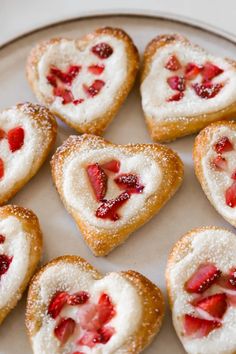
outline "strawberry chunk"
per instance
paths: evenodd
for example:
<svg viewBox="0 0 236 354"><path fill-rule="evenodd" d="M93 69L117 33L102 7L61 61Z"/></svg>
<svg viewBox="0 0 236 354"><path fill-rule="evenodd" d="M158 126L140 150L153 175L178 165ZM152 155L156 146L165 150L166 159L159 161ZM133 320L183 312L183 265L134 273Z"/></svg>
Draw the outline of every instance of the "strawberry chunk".
<svg viewBox="0 0 236 354"><path fill-rule="evenodd" d="M88 293L84 291L80 291L72 295L69 295L67 299L67 304L72 306L85 304L89 299L89 297L90 297Z"/></svg>
<svg viewBox="0 0 236 354"><path fill-rule="evenodd" d="M20 127L16 127L8 131L7 138L8 138L8 142L11 152L14 152L18 150L23 146L24 142L24 129Z"/></svg>
<svg viewBox="0 0 236 354"><path fill-rule="evenodd" d="M65 292L57 292L52 298L49 305L48 310L48 314L54 319L59 315L62 309L67 302L69 295Z"/></svg>
<svg viewBox="0 0 236 354"><path fill-rule="evenodd" d="M14 257L10 257L4 254L1 254L0 257L0 279L1 277L1 276L5 274L8 270L13 258Z"/></svg>
<svg viewBox="0 0 236 354"><path fill-rule="evenodd" d="M96 339L96 343L105 344L107 343L115 332L115 329L112 327L102 327L102 328L98 330L99 337Z"/></svg>
<svg viewBox="0 0 236 354"><path fill-rule="evenodd" d="M211 264L200 265L199 267L194 273L188 281L186 282L185 287L186 291L190 293L202 293L207 289L220 277L221 273L219 269L217 269L215 265Z"/></svg>
<svg viewBox="0 0 236 354"><path fill-rule="evenodd" d="M165 66L165 68L171 71L176 71L181 68L181 65L179 61L175 55L171 55L173 56L170 56Z"/></svg>
<svg viewBox="0 0 236 354"><path fill-rule="evenodd" d="M185 80L183 76L171 76L173 77L169 77L167 80L168 85L174 90L180 91L180 92L184 91L186 87Z"/></svg>
<svg viewBox="0 0 236 354"><path fill-rule="evenodd" d="M232 173L231 178L231 179L236 180L236 170Z"/></svg>
<svg viewBox="0 0 236 354"><path fill-rule="evenodd" d="M120 175L114 179L115 183L122 189L127 190L131 193L142 193L144 186L140 185L138 177L134 174L122 174Z"/></svg>
<svg viewBox="0 0 236 354"><path fill-rule="evenodd" d="M233 146L228 137L226 135L218 140L214 146L214 150L219 154L221 154L226 152L231 151L233 150Z"/></svg>
<svg viewBox="0 0 236 354"><path fill-rule="evenodd" d="M81 69L81 67L76 65L71 65L66 72L64 72L56 67L52 67L50 70L50 74L47 78L50 84L53 86L57 85L57 80L55 79L58 79L63 83L71 85L73 81L78 74Z"/></svg>
<svg viewBox="0 0 236 354"><path fill-rule="evenodd" d="M184 331L186 336L193 336L196 338L200 338L206 336L212 331L220 327L221 327L221 323L217 321L211 320L207 320L195 317L188 314L184 316Z"/></svg>
<svg viewBox="0 0 236 354"><path fill-rule="evenodd" d="M116 312L114 306L111 301L110 297L107 294L103 293L100 297L98 304L98 317L101 324L104 325L110 321L116 314Z"/></svg>
<svg viewBox="0 0 236 354"><path fill-rule="evenodd" d="M6 134L4 130L0 128L0 140L4 139L6 136Z"/></svg>
<svg viewBox="0 0 236 354"><path fill-rule="evenodd" d="M3 244L5 241L5 236L4 236L0 234L0 244Z"/></svg>
<svg viewBox="0 0 236 354"><path fill-rule="evenodd" d="M80 104L84 102L84 99L80 98L75 100L74 99L73 104L76 105Z"/></svg>
<svg viewBox="0 0 236 354"><path fill-rule="evenodd" d="M104 71L105 66L103 65L91 65L88 67L88 71L93 74L95 75L99 75L102 74L103 70Z"/></svg>
<svg viewBox="0 0 236 354"><path fill-rule="evenodd" d="M228 281L229 285L233 287L235 290L236 288L236 268L232 268L234 269L231 269L229 274Z"/></svg>
<svg viewBox="0 0 236 354"><path fill-rule="evenodd" d="M74 98L72 93L71 90L65 89L67 88L60 87L56 87L53 92L55 96L61 97L62 99L62 104L67 104L73 102Z"/></svg>
<svg viewBox="0 0 236 354"><path fill-rule="evenodd" d="M215 97L220 91L223 87L223 84L217 83L218 84L214 84L210 82L206 82L199 84L200 83L196 83L192 86L198 96L204 99L210 99Z"/></svg>
<svg viewBox="0 0 236 354"><path fill-rule="evenodd" d="M220 293L219 294L215 294L199 300L194 304L195 307L205 311L213 317L220 319L222 318L225 313L227 309L226 293Z"/></svg>
<svg viewBox="0 0 236 354"><path fill-rule="evenodd" d="M88 88L88 86L84 84L83 87L85 92L88 96L93 97L99 94L99 93L105 84L106 83L102 80L95 80L92 85L91 84Z"/></svg>
<svg viewBox="0 0 236 354"><path fill-rule="evenodd" d="M101 59L106 59L110 57L113 53L113 49L112 48L109 44L103 42L96 45L91 48L92 53L99 57Z"/></svg>
<svg viewBox="0 0 236 354"><path fill-rule="evenodd" d="M96 163L88 166L87 167L87 174L95 196L97 201L102 201L104 198L106 194L107 188L107 176L102 168Z"/></svg>
<svg viewBox="0 0 236 354"><path fill-rule="evenodd" d="M108 200L103 202L99 207L96 212L96 217L104 219L109 219L112 221L116 221L120 218L118 214L117 213L118 209L122 207L127 201L130 197L130 195L128 191L126 191L121 194L115 199L113 200Z"/></svg>
<svg viewBox="0 0 236 354"><path fill-rule="evenodd" d="M226 190L225 195L225 201L228 206L232 208L234 208L236 205L236 182L232 182L234 183Z"/></svg>
<svg viewBox="0 0 236 354"><path fill-rule="evenodd" d="M103 164L104 165L101 165L102 168L111 172L118 173L120 169L120 161L116 160L112 160L108 162Z"/></svg>
<svg viewBox="0 0 236 354"><path fill-rule="evenodd" d="M54 333L56 337L61 343L61 344L65 344L74 332L76 326L76 322L71 318L62 318L54 330Z"/></svg>
<svg viewBox="0 0 236 354"><path fill-rule="evenodd" d="M179 93L175 94L167 99L167 102L179 101L184 97L184 93L182 92L177 92Z"/></svg>
<svg viewBox="0 0 236 354"><path fill-rule="evenodd" d="M197 66L195 63L191 63L191 62L187 64L185 68L185 77L187 80L191 80L195 79L200 72L201 72L202 68L202 67Z"/></svg>
<svg viewBox="0 0 236 354"><path fill-rule="evenodd" d="M227 166L227 160L220 155L219 155L213 159L212 164L213 165L215 169L220 170L226 170Z"/></svg>
<svg viewBox="0 0 236 354"><path fill-rule="evenodd" d="M204 81L210 81L217 76L224 72L224 70L223 70L217 66L211 63L212 62L207 62L204 66L202 72L202 74Z"/></svg>
<svg viewBox="0 0 236 354"><path fill-rule="evenodd" d="M4 163L2 159L0 157L0 179L3 178L4 174Z"/></svg>

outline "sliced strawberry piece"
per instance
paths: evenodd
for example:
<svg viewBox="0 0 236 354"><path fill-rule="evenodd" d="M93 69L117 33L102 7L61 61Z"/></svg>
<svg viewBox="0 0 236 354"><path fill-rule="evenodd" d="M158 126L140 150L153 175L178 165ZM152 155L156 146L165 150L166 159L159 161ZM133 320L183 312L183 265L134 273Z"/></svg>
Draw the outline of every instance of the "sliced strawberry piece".
<svg viewBox="0 0 236 354"><path fill-rule="evenodd" d="M105 82L101 80L95 80L92 85L88 87L88 86L84 84L83 87L85 92L88 96L93 97L97 95L101 90L105 84Z"/></svg>
<svg viewBox="0 0 236 354"><path fill-rule="evenodd" d="M81 291L71 295L69 295L67 299L67 304L70 305L74 306L75 305L80 305L84 304L89 300L90 296L87 292L83 291Z"/></svg>
<svg viewBox="0 0 236 354"><path fill-rule="evenodd" d="M47 75L46 77L49 84L55 88L57 87L57 80L55 76L53 75Z"/></svg>
<svg viewBox="0 0 236 354"><path fill-rule="evenodd" d="M59 315L62 309L67 302L69 295L65 292L57 292L52 298L49 305L48 310L48 314L54 319Z"/></svg>
<svg viewBox="0 0 236 354"><path fill-rule="evenodd" d="M71 318L62 318L54 330L54 333L56 337L61 343L61 344L65 344L68 340L69 338L74 332L76 326L76 322Z"/></svg>
<svg viewBox="0 0 236 354"><path fill-rule="evenodd" d="M54 95L62 98L63 100L62 99L62 104L67 104L73 102L74 98L72 92L70 90L60 87L56 87L58 88L55 88L53 92L54 92Z"/></svg>
<svg viewBox="0 0 236 354"><path fill-rule="evenodd" d="M8 131L7 138L8 138L8 142L11 152L14 152L18 150L23 146L24 142L24 129L20 127L16 127Z"/></svg>
<svg viewBox="0 0 236 354"><path fill-rule="evenodd" d="M106 194L107 188L107 176L102 168L96 163L88 166L87 167L87 174L91 185L95 195L97 201L102 201L104 198Z"/></svg>
<svg viewBox="0 0 236 354"><path fill-rule="evenodd" d="M144 186L142 186L139 182L137 175L133 174L122 174L120 175L114 179L115 183L122 189L127 190L131 193L142 193Z"/></svg>
<svg viewBox="0 0 236 354"><path fill-rule="evenodd" d="M3 178L4 174L4 163L2 159L0 157L0 179Z"/></svg>
<svg viewBox="0 0 236 354"><path fill-rule="evenodd" d="M219 155L213 159L212 164L213 165L215 169L220 170L226 170L227 166L227 160L220 155Z"/></svg>
<svg viewBox="0 0 236 354"><path fill-rule="evenodd" d="M92 53L99 57L101 59L106 59L110 57L113 53L113 49L112 48L109 44L103 42L96 45L91 48Z"/></svg>
<svg viewBox="0 0 236 354"><path fill-rule="evenodd" d="M233 150L233 146L228 137L226 135L218 140L214 146L214 150L219 154L221 154L226 152L231 151Z"/></svg>
<svg viewBox="0 0 236 354"><path fill-rule="evenodd" d="M126 191L121 194L115 199L113 200L108 200L103 202L99 207L96 212L96 217L104 219L109 219L112 221L116 221L119 219L119 215L117 213L118 209L122 207L127 201L130 197L130 195L128 191Z"/></svg>
<svg viewBox="0 0 236 354"><path fill-rule="evenodd" d="M84 99L80 98L75 100L74 99L73 104L76 105L80 104L84 102Z"/></svg>
<svg viewBox="0 0 236 354"><path fill-rule="evenodd" d="M232 173L231 178L231 179L236 180L236 170Z"/></svg>
<svg viewBox="0 0 236 354"><path fill-rule="evenodd" d="M10 265L12 261L13 257L10 257L4 254L1 254L0 257L0 279L1 277L1 276L5 274L9 268Z"/></svg>
<svg viewBox="0 0 236 354"><path fill-rule="evenodd" d="M88 67L88 71L93 74L95 75L99 75L102 74L103 70L104 71L105 66L103 65L91 65Z"/></svg>
<svg viewBox="0 0 236 354"><path fill-rule="evenodd" d="M101 165L102 168L111 172L118 173L120 169L120 161L116 160L112 160L108 162Z"/></svg>
<svg viewBox="0 0 236 354"><path fill-rule="evenodd" d="M0 140L4 139L6 136L6 134L4 130L0 128Z"/></svg>
<svg viewBox="0 0 236 354"><path fill-rule="evenodd" d="M100 322L102 326L109 322L116 314L116 311L109 296L107 294L103 293L100 297L98 304L98 317Z"/></svg>
<svg viewBox="0 0 236 354"><path fill-rule="evenodd" d="M191 315L185 315L184 318L184 331L186 336L193 336L196 338L200 338L206 336L212 331L217 328L221 327L221 323L217 321L211 320L207 320L195 317Z"/></svg>
<svg viewBox="0 0 236 354"><path fill-rule="evenodd" d="M175 55L171 55L173 56L170 56L165 66L165 68L171 71L176 71L181 68L181 65L179 61Z"/></svg>
<svg viewBox="0 0 236 354"><path fill-rule="evenodd" d="M217 76L224 72L224 70L223 70L217 66L211 63L212 62L207 62L204 66L202 72L202 74L204 81L210 81Z"/></svg>
<svg viewBox="0 0 236 354"><path fill-rule="evenodd" d="M63 71L55 67L52 67L50 70L50 74L47 78L50 84L52 84L52 86L55 86L56 77L57 78L63 83L71 85L72 83L72 82L78 74L81 69L81 67L76 65L73 65L68 68L67 72L63 72ZM49 78L50 76L50 80Z"/></svg>
<svg viewBox="0 0 236 354"><path fill-rule="evenodd" d="M179 101L184 97L184 93L182 92L177 92L179 93L175 94L167 99L167 102Z"/></svg>
<svg viewBox="0 0 236 354"><path fill-rule="evenodd" d="M236 182L232 182L234 183L226 190L225 195L225 201L228 206L232 208L234 208L236 205Z"/></svg>
<svg viewBox="0 0 236 354"><path fill-rule="evenodd" d="M220 319L222 318L227 309L227 302L226 300L227 298L225 293L218 293L220 294L215 294L199 300L194 304L195 307L205 311L213 317Z"/></svg>
<svg viewBox="0 0 236 354"><path fill-rule="evenodd" d="M195 79L200 72L201 72L202 68L202 67L197 66L195 63L191 63L191 62L187 64L185 68L185 76L186 80L191 80Z"/></svg>
<svg viewBox="0 0 236 354"><path fill-rule="evenodd" d="M219 269L217 269L215 265L211 264L206 264L198 267L198 268L187 282L186 281L185 287L186 291L190 293L202 293L207 289L220 277L221 273Z"/></svg>
<svg viewBox="0 0 236 354"><path fill-rule="evenodd" d="M210 82L206 82L199 84L200 83L196 83L191 87L193 87L195 91L198 96L204 99L210 99L215 97L220 91L223 87L223 84L217 83L218 84L214 84Z"/></svg>
<svg viewBox="0 0 236 354"><path fill-rule="evenodd" d="M235 289L236 289L236 268L232 268L234 269L231 269L229 274L228 281L229 285Z"/></svg>
<svg viewBox="0 0 236 354"><path fill-rule="evenodd" d="M180 92L184 91L186 87L185 80L183 76L171 76L173 77L169 77L167 80L168 85L174 90L180 91Z"/></svg>
<svg viewBox="0 0 236 354"><path fill-rule="evenodd" d="M3 244L5 241L5 237L2 235L0 235L0 244Z"/></svg>
<svg viewBox="0 0 236 354"><path fill-rule="evenodd" d="M79 351L75 351L77 352L73 352L72 354L84 354L86 353Z"/></svg>
<svg viewBox="0 0 236 354"><path fill-rule="evenodd" d="M96 339L96 343L105 344L108 342L115 332L115 329L112 327L102 327L102 328L98 330L99 338Z"/></svg>

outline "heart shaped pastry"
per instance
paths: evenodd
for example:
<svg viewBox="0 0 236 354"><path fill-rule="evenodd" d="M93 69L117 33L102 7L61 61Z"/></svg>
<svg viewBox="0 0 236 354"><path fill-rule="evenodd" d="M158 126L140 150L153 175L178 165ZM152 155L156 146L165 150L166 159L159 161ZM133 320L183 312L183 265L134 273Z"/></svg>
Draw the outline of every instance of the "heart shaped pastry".
<svg viewBox="0 0 236 354"><path fill-rule="evenodd" d="M4 203L16 194L37 172L47 157L56 139L56 123L52 114L44 107L29 103L22 103L0 112L0 204Z"/></svg>
<svg viewBox="0 0 236 354"><path fill-rule="evenodd" d="M8 205L0 208L0 324L12 309L16 306L28 284L29 281L35 271L41 255L42 243L42 236L38 220L35 214L30 210L17 206Z"/></svg>
<svg viewBox="0 0 236 354"><path fill-rule="evenodd" d="M199 133L195 141L194 148L194 161L196 174L203 189L209 200L219 213L229 222L236 227L236 122L217 122L212 124Z"/></svg>
<svg viewBox="0 0 236 354"><path fill-rule="evenodd" d="M193 44L187 39L179 35L162 35L157 37L149 43L145 51L141 90L142 98L142 104L148 128L153 139L157 141L168 141L197 132L212 122L217 120L229 118L234 116L236 112L236 62L232 60L220 58L209 54L201 48Z"/></svg>
<svg viewBox="0 0 236 354"><path fill-rule="evenodd" d="M87 134L80 136L70 136L57 151L52 159L52 174L56 187L67 210L71 213L84 236L86 242L96 256L106 255L114 248L123 242L130 234L156 214L165 203L176 191L182 182L183 174L183 165L177 154L167 147L156 144L116 145L106 141L99 137Z"/></svg>
<svg viewBox="0 0 236 354"><path fill-rule="evenodd" d="M181 238L174 247L169 257L166 274L169 299L172 310L173 323L176 331L187 353L192 354L234 354L236 350L236 240L236 236L232 233L226 230L214 227L207 227L193 230L188 233Z"/></svg>
<svg viewBox="0 0 236 354"><path fill-rule="evenodd" d="M80 133L88 132L96 134L101 134L111 121L118 111L121 105L126 98L134 83L139 64L138 52L131 39L124 31L120 29L107 27L98 29L93 33L89 34L81 39L71 39L59 38L48 40L38 44L32 51L28 59L27 68L27 76L30 84L39 101L48 106L50 110L65 122Z"/></svg>
<svg viewBox="0 0 236 354"><path fill-rule="evenodd" d="M45 266L35 275L30 286L27 303L26 324L32 345L34 354L58 354L62 353L73 354L82 354L95 353L99 354L126 353L138 354L150 343L156 333L160 330L164 313L164 303L162 293L156 286L143 276L135 271L113 272L103 276L82 258L75 256L64 256L53 260Z"/></svg>

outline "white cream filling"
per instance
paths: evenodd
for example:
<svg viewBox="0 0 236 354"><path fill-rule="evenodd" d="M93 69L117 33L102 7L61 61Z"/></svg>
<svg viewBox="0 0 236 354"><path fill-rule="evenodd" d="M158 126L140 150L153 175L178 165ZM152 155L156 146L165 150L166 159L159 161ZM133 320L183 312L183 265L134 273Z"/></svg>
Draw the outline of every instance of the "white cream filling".
<svg viewBox="0 0 236 354"><path fill-rule="evenodd" d="M79 266L71 264L58 264L47 269L42 275L40 279L40 295L42 303L46 305L47 308L51 298L56 291L62 289L72 294L79 291L87 291L91 296L89 301L96 304L102 293L106 293L110 297L112 302L115 306L116 314L108 324L108 326L114 327L116 331L111 338L106 344L98 344L93 348L82 346L78 347L75 344L77 338L75 334L61 349L59 341L55 338L53 331L57 322L45 314L41 328L32 339L34 354L67 354L77 350L81 351L86 354L110 354L114 353L125 343L129 336L133 334L140 323L142 312L142 308L140 298L135 288L125 279L120 275L116 273L111 273L100 280L94 280L91 274L82 270ZM76 319L76 313L79 307L75 306L66 310L66 315Z"/></svg>
<svg viewBox="0 0 236 354"><path fill-rule="evenodd" d="M7 271L7 272L0 277L0 309L4 307L12 297L14 297L16 292L23 281L27 272L29 261L29 257L30 247L29 243L27 239L27 234L23 231L22 226L20 222L17 218L13 216L8 217L0 220L0 234L4 236L5 240L3 244L0 244L0 255L3 254L13 258Z"/></svg>
<svg viewBox="0 0 236 354"><path fill-rule="evenodd" d="M200 265L208 262L215 264L224 274L228 273L231 268L236 266L236 236L225 230L206 230L191 236L191 250L187 252L183 258L180 257L170 269L170 277L171 293L174 298L173 311L173 320L176 331L182 342L186 351L191 354L233 354L236 350L236 307L229 306L222 320L222 327L211 332L208 336L194 339L182 335L183 331L182 319L185 314L194 314L194 307L189 303L194 299L196 295L187 293L184 289L185 282L188 280ZM204 295L209 295L218 293L223 291L218 285L213 285Z"/></svg>
<svg viewBox="0 0 236 354"><path fill-rule="evenodd" d="M232 173L236 170L236 135L230 128L226 127L220 127L213 135L211 141L211 145L208 151L202 159L201 161L203 172L206 182L208 188L215 207L224 217L229 218L236 218L236 207L232 208L227 205L225 199L225 193L227 189L231 186L234 181L231 177ZM217 153L214 149L214 145L223 137L228 137L230 141L235 148L231 151L223 153L222 155L227 161L227 168L224 172L224 170L217 171L217 169L212 166L212 162L217 155Z"/></svg>
<svg viewBox="0 0 236 354"><path fill-rule="evenodd" d="M132 222L132 217L136 216L144 205L149 196L155 193L161 182L161 172L160 168L154 160L141 153L128 155L115 148L108 148L87 151L83 151L79 153L72 154L68 160L64 163L63 170L63 191L66 202L70 207L76 210L87 223L96 227L108 229L121 226L128 222ZM120 174L125 173L133 173L138 176L140 184L144 186L143 192L138 194L131 194L130 198L118 211L120 219L114 222L107 219L96 218L95 212L101 204L96 201L87 176L86 167L91 164L96 163L102 164L116 158L121 163L120 170L118 174L109 173L107 195L104 197L109 200L117 197L123 192L113 180Z"/></svg>
<svg viewBox="0 0 236 354"><path fill-rule="evenodd" d="M127 77L127 67L128 63L126 50L124 42L109 35L102 35L97 38L92 39L88 44L81 49L76 44L76 40L62 40L56 44L50 45L40 59L38 65L38 89L43 96L48 99L53 99L51 109L57 113L76 123L84 123L89 122L105 113L114 103L116 99L116 95ZM80 65L81 69L78 75L73 81L71 86L71 90L75 99L86 99L83 103L76 105L72 103L62 105L62 100L59 96L54 99L52 86L48 82L46 77L49 73L51 66L55 66L62 70L66 71L70 65ZM113 49L112 55L106 59L101 59L91 52L91 48L95 45L102 42L109 44ZM105 81L105 86L101 89L100 93L92 98L87 98L86 94L83 89L83 84L90 86L96 79ZM97 64L106 66L103 73L99 75L95 75L88 72L88 66Z"/></svg>
<svg viewBox="0 0 236 354"><path fill-rule="evenodd" d="M192 117L217 111L223 109L236 101L236 73L235 68L222 58L211 55L198 47L190 46L180 43L167 45L158 49L157 53L154 55L149 74L145 79L141 86L142 102L143 109L146 115L156 121L171 120L177 119L182 120L188 117ZM172 76L184 74L184 70L183 66L190 62L200 65L206 64L207 60L225 71L221 74L213 79L212 83L225 83L225 85L215 97L210 99L201 99L189 85L197 82L201 82L200 74L196 79L189 82L184 93L184 97L179 101L167 102L167 99L179 92L171 89L166 80ZM167 62L171 55L176 55L182 66L182 69L175 71L171 71L165 68Z"/></svg>
<svg viewBox="0 0 236 354"><path fill-rule="evenodd" d="M26 114L15 107L0 113L0 126L6 133L10 130L19 126L24 129L24 144L20 149L14 152L10 150L7 138L1 139L0 142L0 157L3 161L4 165L4 176L0 180L0 197L12 190L19 181L27 177L32 168L33 163L40 153L43 143L43 137L38 130L35 122Z"/></svg>

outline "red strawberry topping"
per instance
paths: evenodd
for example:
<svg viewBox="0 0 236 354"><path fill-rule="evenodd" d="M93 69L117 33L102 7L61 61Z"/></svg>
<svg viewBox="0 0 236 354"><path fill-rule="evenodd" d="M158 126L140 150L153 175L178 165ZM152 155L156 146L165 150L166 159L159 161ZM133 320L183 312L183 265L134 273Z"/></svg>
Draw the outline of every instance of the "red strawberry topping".
<svg viewBox="0 0 236 354"><path fill-rule="evenodd" d="M103 70L104 71L105 66L103 65L91 65L88 67L88 71L93 74L95 75L99 75L102 74Z"/></svg>
<svg viewBox="0 0 236 354"><path fill-rule="evenodd" d="M185 80L183 76L171 76L173 77L169 77L167 80L168 85L174 90L180 91L180 92L184 91L186 87Z"/></svg>
<svg viewBox="0 0 236 354"><path fill-rule="evenodd" d="M84 102L84 99L80 98L81 99L77 99L73 101L73 104L77 105Z"/></svg>
<svg viewBox="0 0 236 354"><path fill-rule="evenodd" d="M220 138L214 146L214 150L219 154L225 153L226 152L231 151L233 150L233 146L231 142L230 141L227 136L223 136L225 137Z"/></svg>
<svg viewBox="0 0 236 354"><path fill-rule="evenodd" d="M233 287L235 290L236 288L236 269L234 268L232 269L231 270L229 274L228 281L228 282L232 288Z"/></svg>
<svg viewBox="0 0 236 354"><path fill-rule="evenodd" d="M71 65L66 72L64 72L61 70L55 67L52 67L50 70L50 74L47 78L49 82L52 86L56 86L57 84L57 79L63 83L66 84L71 85L73 80L75 79L81 69L81 67L76 65Z"/></svg>
<svg viewBox="0 0 236 354"><path fill-rule="evenodd" d="M87 174L91 185L95 195L97 201L102 201L104 198L106 194L107 188L107 176L102 168L96 163L88 166L87 167Z"/></svg>
<svg viewBox="0 0 236 354"><path fill-rule="evenodd" d="M194 304L195 307L205 311L213 317L220 319L222 318L227 309L226 293L219 293L219 294L215 294L199 300Z"/></svg>
<svg viewBox="0 0 236 354"><path fill-rule="evenodd" d="M5 241L5 237L2 235L0 235L0 244L3 244Z"/></svg>
<svg viewBox="0 0 236 354"><path fill-rule="evenodd" d="M191 80L195 79L200 72L201 72L202 68L203 67L200 67L195 64L190 62L190 63L187 64L185 70L185 76L186 80Z"/></svg>
<svg viewBox="0 0 236 354"><path fill-rule="evenodd" d="M214 84L210 82L206 82L199 84L200 83L196 83L191 87L193 87L195 91L198 96L204 99L210 99L216 96L220 91L223 87L223 84L220 83Z"/></svg>
<svg viewBox="0 0 236 354"><path fill-rule="evenodd" d="M91 48L92 53L99 57L101 59L106 59L110 57L113 53L113 49L112 48L109 44L103 42L96 45Z"/></svg>
<svg viewBox="0 0 236 354"><path fill-rule="evenodd" d="M4 137L5 139L6 134L4 130L0 128L0 139L1 141Z"/></svg>
<svg viewBox="0 0 236 354"><path fill-rule="evenodd" d="M214 158L212 162L213 166L218 170L225 170L227 167L227 160L220 155L216 155L218 156Z"/></svg>
<svg viewBox="0 0 236 354"><path fill-rule="evenodd" d="M213 330L217 328L221 327L221 323L217 321L211 320L207 320L195 317L188 314L184 316L184 331L186 336L193 336L196 338L200 338L206 336Z"/></svg>
<svg viewBox="0 0 236 354"><path fill-rule="evenodd" d="M176 71L181 68L181 65L179 61L175 55L171 55L173 56L170 56L165 66L165 68L171 71Z"/></svg>
<svg viewBox="0 0 236 354"><path fill-rule="evenodd" d="M62 309L67 302L69 295L65 292L57 292L52 298L49 305L48 310L48 314L54 319L59 315Z"/></svg>
<svg viewBox="0 0 236 354"><path fill-rule="evenodd" d="M140 186L138 177L134 174L122 174L120 175L114 179L115 183L122 189L127 190L131 193L142 193L144 186L141 185Z"/></svg>
<svg viewBox="0 0 236 354"><path fill-rule="evenodd" d="M2 159L0 157L0 179L3 178L4 174L4 163Z"/></svg>
<svg viewBox="0 0 236 354"><path fill-rule="evenodd" d="M202 72L202 74L204 81L209 81L213 79L215 77L223 73L223 70L210 62L207 62L204 66Z"/></svg>
<svg viewBox="0 0 236 354"><path fill-rule="evenodd" d="M24 132L23 128L19 127L17 127L8 131L8 132L7 136L9 145L11 152L14 152L18 150L23 146L24 142Z"/></svg>
<svg viewBox="0 0 236 354"><path fill-rule="evenodd" d="M2 254L0 256L0 277L6 273L9 268L10 265L12 261L13 257L10 257L6 255Z"/></svg>
<svg viewBox="0 0 236 354"><path fill-rule="evenodd" d="M56 337L61 343L61 344L65 344L68 340L69 338L74 332L76 324L74 320L71 318L62 318L54 330L54 333Z"/></svg>
<svg viewBox="0 0 236 354"><path fill-rule="evenodd" d="M88 96L93 97L97 95L101 90L105 84L106 83L102 80L95 80L92 85L91 84L88 88L88 86L84 84L83 86L84 90Z"/></svg>
<svg viewBox="0 0 236 354"><path fill-rule="evenodd" d="M219 278L221 274L220 270L216 268L217 267L212 264L207 264L199 266L199 267L194 273L188 281L186 282L185 287L186 291L190 293L202 293L207 289Z"/></svg>
<svg viewBox="0 0 236 354"><path fill-rule="evenodd" d="M184 97L184 93L182 92L177 92L179 93L175 94L169 98L168 97L167 102L179 101Z"/></svg>
<svg viewBox="0 0 236 354"><path fill-rule="evenodd" d="M234 180L236 180L236 170L232 173L231 178Z"/></svg>
<svg viewBox="0 0 236 354"><path fill-rule="evenodd" d="M116 160L112 160L108 162L103 164L104 165L101 165L102 168L111 172L118 173L120 169L120 161Z"/></svg>
<svg viewBox="0 0 236 354"><path fill-rule="evenodd" d="M80 291L72 295L69 295L67 299L67 304L70 305L74 306L77 305L82 305L86 303L89 299L89 297L90 297L88 293L84 291Z"/></svg>
<svg viewBox="0 0 236 354"><path fill-rule="evenodd" d="M116 314L116 312L114 306L111 301L110 297L107 294L103 293L100 297L98 304L98 311L99 315L98 316L99 320L103 325L109 322Z"/></svg>
<svg viewBox="0 0 236 354"><path fill-rule="evenodd" d="M225 199L226 203L229 207L234 208L236 205L236 182L232 182L234 183L226 190L225 195Z"/></svg>
<svg viewBox="0 0 236 354"><path fill-rule="evenodd" d="M117 214L117 210L123 206L127 201L130 197L130 195L128 191L125 191L116 198L117 199L112 200L108 200L103 202L99 207L96 212L96 217L104 219L109 219L113 221L117 221L119 219L119 215Z"/></svg>
<svg viewBox="0 0 236 354"><path fill-rule="evenodd" d="M62 99L62 104L67 104L73 102L74 98L72 93L71 90L66 89L66 88L61 87L58 87L54 88L53 92L55 96L61 97L63 100Z"/></svg>

